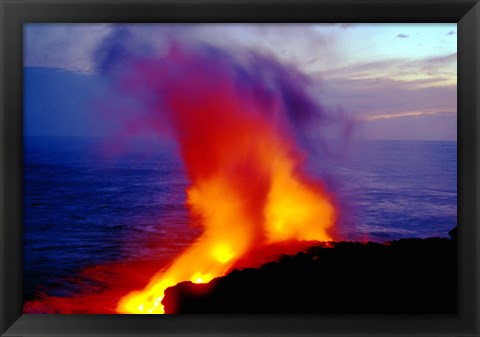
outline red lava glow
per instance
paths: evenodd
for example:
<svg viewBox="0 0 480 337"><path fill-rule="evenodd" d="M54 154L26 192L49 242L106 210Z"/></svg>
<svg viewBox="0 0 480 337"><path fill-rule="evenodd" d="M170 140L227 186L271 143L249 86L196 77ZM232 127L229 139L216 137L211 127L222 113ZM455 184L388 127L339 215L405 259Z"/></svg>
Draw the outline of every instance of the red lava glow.
<svg viewBox="0 0 480 337"><path fill-rule="evenodd" d="M63 288L71 290L71 294L61 296L48 294L48 289L39 289L35 295L35 299L24 302L23 313L34 314L115 314L118 301L131 291L142 289L155 274L160 270L167 267L181 246L176 242L170 242L168 238L162 236L154 237L143 238L141 243L137 245L147 248L155 244L162 248L159 250L149 250L149 254L126 261L115 262L92 266L84 269L79 274L69 278L55 280L64 284ZM194 236L195 232L189 231L182 231L183 236ZM188 245L191 240L183 239L183 245Z"/></svg>
<svg viewBox="0 0 480 337"><path fill-rule="evenodd" d="M23 313L34 314L40 313L45 314L112 314L116 313L116 306L118 301L129 292L143 287L153 275L157 272L161 265L157 262L149 260L137 261L107 264L91 267L86 269L73 279L65 280L75 288L81 290L73 296L52 296L41 292L36 295L36 299L25 302L23 309Z"/></svg>
<svg viewBox="0 0 480 337"><path fill-rule="evenodd" d="M165 313L162 302L165 289L183 281L207 283L216 277L224 275L236 267L256 266L281 254L298 252L312 241L330 241L337 214L332 198L321 181L307 175L303 169L307 154L299 145L294 128L305 109L313 109L305 91L306 81L303 76L268 59L254 56L240 65L224 55L210 50L192 49L173 44L165 55L147 58L122 56L119 67L111 67L109 74L119 95L126 95L139 102L140 113L135 121L127 123L128 132L155 132L172 137L177 143L190 183L186 192L188 209L192 216L192 225L201 228L201 233L197 239L164 267L141 262L88 269L84 272L100 278L109 289L67 299L58 298L28 303L25 308L26 312L44 311L49 304L63 312L87 313L100 312L157 314Z"/></svg>
<svg viewBox="0 0 480 337"><path fill-rule="evenodd" d="M283 99L280 95L269 96L263 87L257 88L255 84L250 92L239 81L238 74L231 70L231 65L209 55L198 55L174 45L168 54L160 59L135 61L131 65L132 69L123 80L128 92L139 92L147 81L150 89L162 96L162 106L151 104L151 125L164 124L167 119L173 136L179 145L182 158L191 184L187 191L187 205L203 231L198 239L173 261L170 267L157 273L143 290L133 292L122 298L117 307L118 313L164 313L162 302L165 289L183 281L205 283L228 272L238 261L246 256L253 250L277 243L299 240L331 241L328 229L334 225L336 212L329 196L320 182L309 178L301 171L305 155L298 147L289 129ZM178 74L178 68L184 76Z"/></svg>

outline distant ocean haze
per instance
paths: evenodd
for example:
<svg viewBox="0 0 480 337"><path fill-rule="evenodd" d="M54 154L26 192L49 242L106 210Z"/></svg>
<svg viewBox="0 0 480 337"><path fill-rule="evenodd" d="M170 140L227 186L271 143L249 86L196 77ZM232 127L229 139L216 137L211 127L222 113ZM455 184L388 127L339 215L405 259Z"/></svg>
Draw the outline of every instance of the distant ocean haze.
<svg viewBox="0 0 480 337"><path fill-rule="evenodd" d="M185 204L188 181L180 158L171 144L165 146L140 144L118 150L116 154L107 156L103 148L108 142L84 138L62 137L25 137L24 168L24 283L26 299L32 298L38 288L55 289L61 297L65 289L55 283L89 266L123 259L130 260L144 256L154 256L168 260L175 256L199 234L198 229L189 226L190 219ZM308 162L311 173L322 178L339 207L338 234L344 240L368 240L381 242L410 237L424 238L435 236L446 237L449 230L457 225L457 143L449 141L353 141L330 155L312 159Z"/></svg>

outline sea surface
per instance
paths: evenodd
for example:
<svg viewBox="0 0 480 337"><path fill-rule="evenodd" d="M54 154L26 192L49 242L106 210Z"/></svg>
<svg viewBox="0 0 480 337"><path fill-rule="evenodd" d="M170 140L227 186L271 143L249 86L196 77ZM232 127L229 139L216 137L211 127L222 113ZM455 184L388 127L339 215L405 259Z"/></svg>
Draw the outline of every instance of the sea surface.
<svg viewBox="0 0 480 337"><path fill-rule="evenodd" d="M32 298L37 289L57 289L59 296L62 288L56 283L86 267L118 260L151 255L173 256L199 234L198 230L187 225L189 220L185 205L185 189L188 185L184 169L172 144L148 146L144 144L122 147L104 141L78 138L54 137L26 137L24 157L24 286L26 299ZM448 231L457 225L457 143L445 141L352 141L341 146L333 146L331 152L307 163L311 173L322 177L328 189L335 197L340 213L338 234L345 240L368 240L382 242L403 238L448 237Z"/></svg>

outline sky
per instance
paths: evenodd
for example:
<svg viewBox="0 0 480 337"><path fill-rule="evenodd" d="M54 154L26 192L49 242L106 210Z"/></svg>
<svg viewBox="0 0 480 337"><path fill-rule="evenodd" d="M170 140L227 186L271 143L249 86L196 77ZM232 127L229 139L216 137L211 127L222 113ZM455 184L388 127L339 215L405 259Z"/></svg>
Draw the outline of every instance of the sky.
<svg viewBox="0 0 480 337"><path fill-rule="evenodd" d="M128 32L129 46L135 50L162 53L168 35L184 41L203 42L223 49L234 55L241 55L248 50L254 50L271 56L300 70L311 77L315 91L324 105L339 112L354 125L352 137L363 139L440 140L456 140L457 89L457 24L187 24L26 24L24 28L24 67L25 135L97 135L107 132L112 128L95 115L95 99L107 90L99 69L99 47L121 32Z"/></svg>

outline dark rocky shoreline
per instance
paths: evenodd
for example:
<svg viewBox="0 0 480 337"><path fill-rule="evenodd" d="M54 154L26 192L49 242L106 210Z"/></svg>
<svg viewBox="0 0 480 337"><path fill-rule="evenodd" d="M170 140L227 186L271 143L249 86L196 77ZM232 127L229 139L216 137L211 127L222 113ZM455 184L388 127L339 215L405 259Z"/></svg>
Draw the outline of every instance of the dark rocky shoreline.
<svg viewBox="0 0 480 337"><path fill-rule="evenodd" d="M190 282L183 282L166 290L163 302L167 313L223 313L250 314L254 313L273 314L408 314L456 314L457 264L456 241L456 229L449 232L451 238L403 239L386 243L334 242L330 248L315 246L293 256L283 256L276 262L270 262L257 269L234 270L226 276L214 279L208 284L194 284Z"/></svg>

